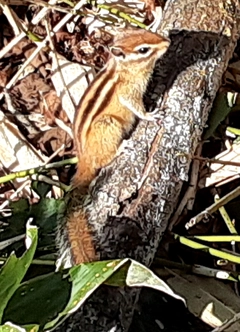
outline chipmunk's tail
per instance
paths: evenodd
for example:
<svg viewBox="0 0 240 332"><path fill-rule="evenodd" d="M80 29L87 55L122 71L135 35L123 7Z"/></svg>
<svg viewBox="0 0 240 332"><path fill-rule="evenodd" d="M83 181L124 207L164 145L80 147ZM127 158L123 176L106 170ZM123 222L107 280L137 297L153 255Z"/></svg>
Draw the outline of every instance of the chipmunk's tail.
<svg viewBox="0 0 240 332"><path fill-rule="evenodd" d="M94 167L93 160L87 156L82 156L78 163L76 172L72 179L72 187L75 188L79 188L83 194L86 193L91 182L97 174L98 170Z"/></svg>
<svg viewBox="0 0 240 332"><path fill-rule="evenodd" d="M56 235L56 243L59 250L59 257L57 263L57 270L85 262L89 262L99 260L99 256L96 249L96 241L94 233L91 226L88 222L88 212L86 208L85 196L80 188L76 188L69 192L65 198L67 207L67 214L66 210L61 214L58 215L59 219Z"/></svg>

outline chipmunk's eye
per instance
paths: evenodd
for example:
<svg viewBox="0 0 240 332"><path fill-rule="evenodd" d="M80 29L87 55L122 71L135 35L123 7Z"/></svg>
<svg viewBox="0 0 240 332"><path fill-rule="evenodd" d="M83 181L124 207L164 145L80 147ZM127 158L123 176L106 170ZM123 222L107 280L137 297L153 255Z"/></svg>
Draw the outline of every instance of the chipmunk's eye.
<svg viewBox="0 0 240 332"><path fill-rule="evenodd" d="M150 47L142 47L138 49L138 53L142 54L146 54L150 49Z"/></svg>

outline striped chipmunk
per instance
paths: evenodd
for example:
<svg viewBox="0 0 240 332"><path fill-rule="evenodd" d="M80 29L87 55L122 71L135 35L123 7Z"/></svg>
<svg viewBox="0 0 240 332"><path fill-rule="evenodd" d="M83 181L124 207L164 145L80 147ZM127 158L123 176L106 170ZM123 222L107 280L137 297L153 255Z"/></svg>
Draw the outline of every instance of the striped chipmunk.
<svg viewBox="0 0 240 332"><path fill-rule="evenodd" d="M67 213L63 223L59 227L57 234L57 243L59 247L59 258L57 266L69 267L75 264L99 260L100 258L96 248L97 239L92 231L92 227L88 221L88 214L81 201L87 193L90 184L100 169L110 163L114 158L118 148L125 135L130 132L137 118L149 120L157 120L154 114L145 112L143 101L143 96L157 59L165 53L170 43L168 39L148 31L128 28L116 36L110 50L109 59L106 65L99 73L89 86L83 96L75 116L73 130L78 159L77 170L71 185L77 189L70 192L71 199L68 203Z"/></svg>
<svg viewBox="0 0 240 332"><path fill-rule="evenodd" d="M75 144L79 161L77 166L77 170L72 182L73 187L83 188L83 192L86 192L90 182L96 177L98 170L111 162L115 156L118 148L124 136L129 133L135 122L136 118L144 119L149 121L156 120L156 115L146 112L143 103L143 95L145 91L156 62L167 50L171 42L166 38L146 30L140 29L127 28L121 32L117 34L110 49L110 54L108 62L88 87L82 98L76 113L73 127Z"/></svg>

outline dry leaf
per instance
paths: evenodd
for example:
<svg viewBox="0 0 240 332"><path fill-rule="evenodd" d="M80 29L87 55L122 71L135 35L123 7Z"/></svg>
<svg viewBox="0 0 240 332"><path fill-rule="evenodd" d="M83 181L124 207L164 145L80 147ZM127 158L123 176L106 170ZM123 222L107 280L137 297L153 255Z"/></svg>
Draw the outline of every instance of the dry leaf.
<svg viewBox="0 0 240 332"><path fill-rule="evenodd" d="M94 69L88 66L83 66L79 64L70 62L66 59L60 55L55 53L51 52L52 62L52 81L55 88L57 95L61 98L62 106L66 113L71 123L73 122L76 107L79 103L83 94L88 86L90 81L92 81L95 75Z"/></svg>

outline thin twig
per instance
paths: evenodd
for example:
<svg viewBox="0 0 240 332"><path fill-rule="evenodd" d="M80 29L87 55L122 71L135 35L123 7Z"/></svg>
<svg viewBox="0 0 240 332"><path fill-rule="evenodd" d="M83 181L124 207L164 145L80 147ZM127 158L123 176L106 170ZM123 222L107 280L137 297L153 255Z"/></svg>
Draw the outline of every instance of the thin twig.
<svg viewBox="0 0 240 332"><path fill-rule="evenodd" d="M191 207L187 206L189 211L193 205L196 193L198 181L199 169L200 164L197 158L195 159L197 160L193 160L191 173L190 182L188 187L182 199L169 223L168 227L169 231L172 231L173 226L177 224L176 223L183 210L186 206L191 200ZM199 145L196 152L198 157L202 150L202 146L200 143Z"/></svg>
<svg viewBox="0 0 240 332"><path fill-rule="evenodd" d="M195 156L195 154L192 158L200 161L204 161L202 162L213 164L213 163L218 164L233 166L235 166L240 167L240 162L236 162L223 160L215 159L211 159L198 156Z"/></svg>
<svg viewBox="0 0 240 332"><path fill-rule="evenodd" d="M8 182L13 180L17 178L22 178L36 174L41 172L45 172L50 169L53 169L61 167L68 165L76 164L78 159L75 156L74 158L63 160L59 162L55 162L50 164L38 166L38 167L16 172L14 172L2 177L0 177L0 184Z"/></svg>
<svg viewBox="0 0 240 332"><path fill-rule="evenodd" d="M226 204L240 195L240 186L234 189L234 190L223 197L200 213L196 216L191 219L190 220L186 225L185 227L188 229L193 226L200 222L203 218L212 214L217 211L220 207Z"/></svg>

